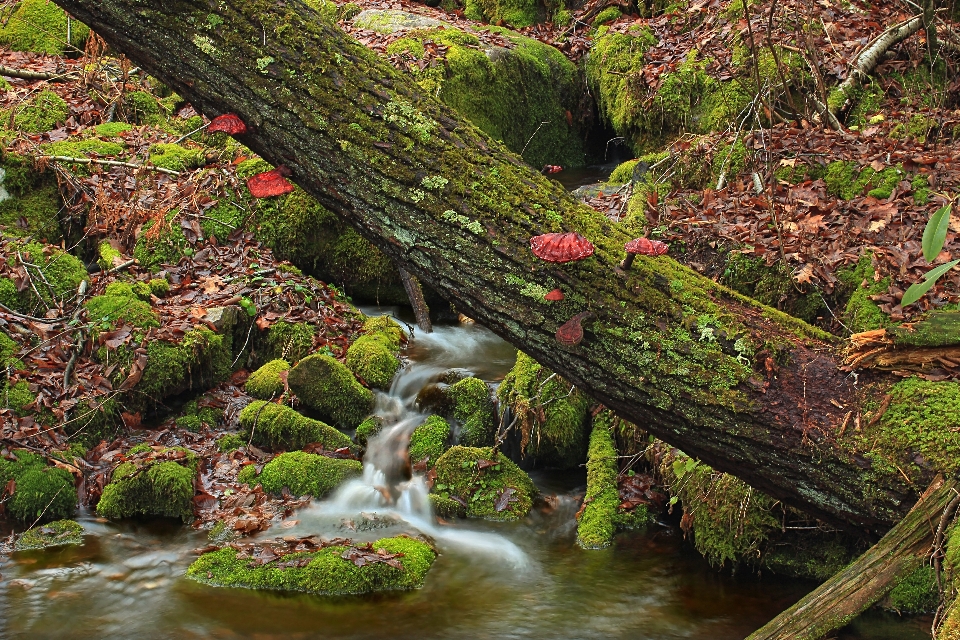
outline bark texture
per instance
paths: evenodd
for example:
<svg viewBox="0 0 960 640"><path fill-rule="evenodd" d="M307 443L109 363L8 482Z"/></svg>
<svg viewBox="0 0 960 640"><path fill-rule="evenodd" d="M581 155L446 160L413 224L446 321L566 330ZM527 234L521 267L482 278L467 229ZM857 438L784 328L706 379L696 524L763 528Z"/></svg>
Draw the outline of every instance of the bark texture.
<svg viewBox="0 0 960 640"><path fill-rule="evenodd" d="M351 224L402 267L476 319L622 416L719 470L736 474L754 487L820 517L862 531L883 531L901 518L918 497L918 490L895 472L864 474L863 458L837 444L832 434L855 405L853 381L837 369L838 349L828 335L713 283L667 258L638 258L628 273L617 267L633 234L574 200L559 184L542 176L433 98L419 94L416 84L297 0L55 0L59 4L210 117L233 111L247 123L250 131L239 139L272 163L289 166L295 182ZM584 261L559 265L539 261L528 248L531 235L574 230L594 241L597 253ZM578 346L561 346L553 336L560 325L584 310L594 313ZM563 302L546 302L542 296L557 287L566 293Z"/></svg>

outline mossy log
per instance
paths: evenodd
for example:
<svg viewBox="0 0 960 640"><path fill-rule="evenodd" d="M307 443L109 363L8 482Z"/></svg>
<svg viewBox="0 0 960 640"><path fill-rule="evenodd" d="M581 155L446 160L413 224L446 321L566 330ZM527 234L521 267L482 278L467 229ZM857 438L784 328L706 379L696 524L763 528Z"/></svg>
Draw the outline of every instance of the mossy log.
<svg viewBox="0 0 960 640"><path fill-rule="evenodd" d="M929 554L941 515L956 494L957 480L938 478L928 489L907 516L877 543L856 560L748 638L748 640L815 640L844 625L877 601L921 565Z"/></svg>
<svg viewBox="0 0 960 640"><path fill-rule="evenodd" d="M832 435L855 402L853 381L838 369L839 349L831 336L725 288L666 258L638 258L628 273L618 269L629 233L574 199L560 184L543 176L412 83L380 57L354 41L299 0L222 0L55 0L209 117L232 111L246 122L250 130L239 139L271 163L289 167L296 183L352 225L394 261L471 316L625 418L719 470L735 474L759 490L824 519L862 531L883 532L907 513L919 491L895 470L875 470L865 478L861 456L837 443ZM596 243L594 257L562 265L540 261L528 250L531 235L575 230ZM557 328L587 308L594 314L580 345L564 347L554 338ZM557 287L565 293L564 302L547 302L542 296Z"/></svg>
<svg viewBox="0 0 960 640"><path fill-rule="evenodd" d="M956 369L960 363L960 311L933 311L925 319L895 327L862 332L852 335L849 340L845 361L850 368L873 368L889 370L923 371L938 367Z"/></svg>

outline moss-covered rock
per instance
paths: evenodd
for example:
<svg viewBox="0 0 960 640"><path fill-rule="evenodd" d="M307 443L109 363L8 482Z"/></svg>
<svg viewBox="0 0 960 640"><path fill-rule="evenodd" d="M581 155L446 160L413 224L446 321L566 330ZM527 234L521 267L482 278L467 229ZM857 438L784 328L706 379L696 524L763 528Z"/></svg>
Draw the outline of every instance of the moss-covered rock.
<svg viewBox="0 0 960 640"><path fill-rule="evenodd" d="M281 396L284 392L284 386L282 374L290 369L289 363L279 359L268 362L252 373L248 378L245 384L245 389L252 397L264 400L270 400Z"/></svg>
<svg viewBox="0 0 960 640"><path fill-rule="evenodd" d="M294 363L309 355L313 349L315 327L306 323L292 323L284 321L279 321L269 327L265 339L265 343L259 350L259 355L264 361L283 360Z"/></svg>
<svg viewBox="0 0 960 640"><path fill-rule="evenodd" d="M238 558L236 549L226 548L205 554L196 560L187 571L187 577L202 583L218 586L305 592L328 595L365 593L418 588L422 586L424 578L436 557L436 552L426 543L406 537L377 539L372 545L373 550L383 549L388 553L397 554L401 569L379 562L359 566L342 556L349 548L345 546L331 546L314 553L299 553L283 556L272 562L251 569L249 558ZM279 566L296 559L309 559L307 566Z"/></svg>
<svg viewBox="0 0 960 640"><path fill-rule="evenodd" d="M41 150L48 155L61 156L73 158L84 158L90 156L117 156L124 152L124 145L119 143L101 140L97 138L86 138L75 140L64 140L41 145Z"/></svg>
<svg viewBox="0 0 960 640"><path fill-rule="evenodd" d="M469 19L480 22L488 22L494 24L504 23L517 29L533 25L537 20L539 5L535 0L466 0L464 14Z"/></svg>
<svg viewBox="0 0 960 640"><path fill-rule="evenodd" d="M38 93L30 100L15 108L13 123L15 129L26 133L37 134L45 132L55 128L57 124L65 121L69 115L69 108L66 102L54 92L50 90L45 90Z"/></svg>
<svg viewBox="0 0 960 640"><path fill-rule="evenodd" d="M287 406L258 400L251 403L241 411L239 418L241 427L253 435L252 442L258 446L274 449L298 449L312 443L321 443L327 451L352 446L348 437L327 424L304 416Z"/></svg>
<svg viewBox="0 0 960 640"><path fill-rule="evenodd" d="M479 448L455 446L447 450L436 462L437 479L432 491L443 498L456 497L466 502L466 516L496 520L516 520L526 516L538 491L529 476L501 453L494 453L490 447Z"/></svg>
<svg viewBox="0 0 960 640"><path fill-rule="evenodd" d="M333 458L301 451L295 451L278 455L264 466L260 474L244 474L244 480L252 486L259 484L269 493L280 494L285 487L294 495L322 498L348 479L362 474L362 463L356 460Z"/></svg>
<svg viewBox="0 0 960 640"><path fill-rule="evenodd" d="M67 14L59 7L49 0L21 0L14 11L0 27L0 43L15 51L29 51L51 55L60 55L83 51L90 28L76 20L71 20L68 39L68 25Z"/></svg>
<svg viewBox="0 0 960 640"><path fill-rule="evenodd" d="M175 171L182 171L202 166L204 162L203 149L189 148L179 144L167 143L158 143L151 146L149 159L151 163L158 167L169 169Z"/></svg>
<svg viewBox="0 0 960 640"><path fill-rule="evenodd" d="M160 101L148 91L138 90L125 94L123 102L124 112L128 121L137 124L160 125L164 120L166 115Z"/></svg>
<svg viewBox="0 0 960 640"><path fill-rule="evenodd" d="M383 424L383 419L378 416L368 416L357 428L355 434L355 439L358 445L365 448L369 440L381 431Z"/></svg>
<svg viewBox="0 0 960 640"><path fill-rule="evenodd" d="M502 404L509 404L517 418L522 435L521 446L524 453L537 459L542 465L569 468L582 463L586 456L588 412L589 400L564 379L543 368L534 360L522 352L518 352L516 364L507 375L497 391Z"/></svg>
<svg viewBox="0 0 960 640"><path fill-rule="evenodd" d="M67 545L79 545L83 543L83 527L78 523L72 520L59 520L43 525L34 527L20 534L14 544L14 550L20 551Z"/></svg>
<svg viewBox="0 0 960 640"><path fill-rule="evenodd" d="M445 395L452 409L453 418L460 424L458 443L469 447L490 446L494 443L497 422L495 409L486 382L474 377L469 377L456 382L446 390Z"/></svg>
<svg viewBox="0 0 960 640"><path fill-rule="evenodd" d="M50 183L46 183L21 195L17 195L0 201L0 228L6 235L37 238L50 243L57 243L62 239L62 232L58 217L62 205L62 201L57 185Z"/></svg>
<svg viewBox="0 0 960 640"><path fill-rule="evenodd" d="M368 319L364 326L364 334L348 347L345 364L358 377L375 388L388 389L400 365L398 354L403 333L399 326L387 316Z"/></svg>
<svg viewBox="0 0 960 640"><path fill-rule="evenodd" d="M434 493L428 495L433 513L438 517L446 519L461 518L467 517L467 507L460 502L452 498Z"/></svg>
<svg viewBox="0 0 960 640"><path fill-rule="evenodd" d="M145 460L122 462L113 472L110 483L105 486L96 510L100 516L116 519L148 515L178 517L185 523L193 520L194 483L197 472L197 456L185 449L176 448L158 452L159 457ZM140 453L132 449L127 455ZM164 459L165 455L176 459Z"/></svg>
<svg viewBox="0 0 960 640"><path fill-rule="evenodd" d="M426 421L415 429L410 438L409 451L410 460L415 464L426 460L428 467L433 467L446 449L450 436L450 426L441 416L434 415L429 417Z"/></svg>
<svg viewBox="0 0 960 640"><path fill-rule="evenodd" d="M35 314L75 295L81 281L87 279L88 275L83 263L75 257L57 248L35 242L14 242L7 245L7 253L5 257L13 262L17 260L16 251L20 252L24 259L37 266L29 269L33 277L39 277L37 271L41 272L49 287L28 287L22 291L17 291L16 285L8 278L0 278L0 303L22 313Z"/></svg>
<svg viewBox="0 0 960 640"><path fill-rule="evenodd" d="M111 283L103 295L91 297L85 304L88 318L91 322L102 323L109 326L116 326L128 324L141 329L160 326L158 317L150 305L135 294L131 286L124 283Z"/></svg>
<svg viewBox="0 0 960 640"><path fill-rule="evenodd" d="M198 432L205 428L215 428L221 421L224 414L223 410L212 406L207 405L201 406L199 400L195 399L186 403L182 408L175 422L178 428L193 432Z"/></svg>
<svg viewBox="0 0 960 640"><path fill-rule="evenodd" d="M812 324L822 312L825 312L823 299L818 291L803 292L799 290L787 265L781 262L768 267L764 258L754 258L738 252L731 252L722 276L722 282L731 288L764 304L781 310Z"/></svg>
<svg viewBox="0 0 960 640"><path fill-rule="evenodd" d="M290 370L288 377L289 388L295 393L306 406L316 411L340 428L349 429L357 427L369 414L373 405L373 393L358 383L352 373L346 366L330 356L318 354L306 357Z"/></svg>
<svg viewBox="0 0 960 640"><path fill-rule="evenodd" d="M74 511L77 501L77 495L72 475L64 469L48 466L44 458L24 450L14 451L12 460L0 458L0 486L6 486L12 479L16 486L13 494L6 503L6 511L19 521L32 523L36 520L43 522L58 520L69 517Z"/></svg>
<svg viewBox="0 0 960 640"><path fill-rule="evenodd" d="M236 450L246 445L249 440L239 433L231 433L229 434L225 434L217 439L217 446L218 450L225 453Z"/></svg>
<svg viewBox="0 0 960 640"><path fill-rule="evenodd" d="M420 23L421 17L397 10L367 10L354 19L356 25L388 33L403 30L403 36L389 45L388 54L401 56L409 65L416 81L426 92L435 95L493 138L500 140L532 166L555 164L567 167L583 166L585 160L581 132L575 114L579 114L580 76L575 66L556 48L505 29L491 26L486 29L510 41L510 48L486 45L475 35L446 24ZM508 24L529 24L535 3L525 0L467 0L467 10L482 19L485 14L495 23L502 18ZM416 63L425 57L425 42L448 47L440 65L429 64L422 71Z"/></svg>

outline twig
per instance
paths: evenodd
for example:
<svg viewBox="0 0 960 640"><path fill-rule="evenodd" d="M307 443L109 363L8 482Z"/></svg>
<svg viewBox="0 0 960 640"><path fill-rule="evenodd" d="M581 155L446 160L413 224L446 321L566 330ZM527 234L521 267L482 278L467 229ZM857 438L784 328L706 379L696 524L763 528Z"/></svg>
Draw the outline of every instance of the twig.
<svg viewBox="0 0 960 640"><path fill-rule="evenodd" d="M532 140L542 127L543 126L550 123L550 121L542 121L528 139L525 144L520 154L522 158L526 149Z"/></svg>
<svg viewBox="0 0 960 640"><path fill-rule="evenodd" d="M117 166L138 169L145 169L162 173L174 176L180 176L181 172L153 165L140 164L102 159L88 158L79 158L64 156L57 156L45 155L38 158L38 159L79 164L99 164L109 166Z"/></svg>
<svg viewBox="0 0 960 640"><path fill-rule="evenodd" d="M107 270L108 274L116 273L125 269L135 264L136 260L135 259L131 259L126 261Z"/></svg>
<svg viewBox="0 0 960 640"><path fill-rule="evenodd" d="M28 80L43 80L59 82L71 81L80 78L73 72L61 73L32 71L0 65L0 75L7 77L18 78Z"/></svg>

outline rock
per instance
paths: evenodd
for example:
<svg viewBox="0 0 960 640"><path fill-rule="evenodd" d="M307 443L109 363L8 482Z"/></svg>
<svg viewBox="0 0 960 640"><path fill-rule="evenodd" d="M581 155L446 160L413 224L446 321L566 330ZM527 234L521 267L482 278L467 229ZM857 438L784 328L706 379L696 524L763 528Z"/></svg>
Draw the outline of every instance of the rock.
<svg viewBox="0 0 960 640"><path fill-rule="evenodd" d="M352 443L348 437L334 428L322 422L304 416L288 406L258 400L250 403L239 415L240 426L249 434L252 430L253 435L252 444L273 449L299 449L311 443L321 443L325 449L332 451L344 447L351 447Z"/></svg>
<svg viewBox="0 0 960 640"><path fill-rule="evenodd" d="M373 393L359 384L349 369L338 361L327 355L317 354L305 358L289 371L288 385L306 406L318 412L323 416L330 419L335 426L346 429L356 428L371 411L373 404Z"/></svg>
<svg viewBox="0 0 960 640"><path fill-rule="evenodd" d="M462 501L467 516L495 520L516 520L526 516L538 491L529 476L501 453L494 454L490 447L479 448L455 446L447 450L436 462L437 477L432 491L442 498Z"/></svg>
<svg viewBox="0 0 960 640"><path fill-rule="evenodd" d="M319 499L324 497L349 478L362 475L362 463L356 460L332 458L300 451L294 451L281 454L266 464L260 474L250 473L248 469L255 471L255 465L249 465L241 472L242 478L238 476L238 480L253 485L260 484L268 493L279 494L286 488L294 495L299 496L309 495Z"/></svg>

